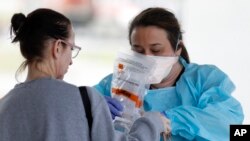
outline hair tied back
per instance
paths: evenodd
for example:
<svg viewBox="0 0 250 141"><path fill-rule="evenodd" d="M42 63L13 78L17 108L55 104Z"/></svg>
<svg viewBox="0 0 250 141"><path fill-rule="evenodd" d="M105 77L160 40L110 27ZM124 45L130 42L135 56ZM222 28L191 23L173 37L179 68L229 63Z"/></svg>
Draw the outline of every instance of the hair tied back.
<svg viewBox="0 0 250 141"><path fill-rule="evenodd" d="M12 29L15 35L17 35L19 31L23 25L25 23L26 19L25 15L22 13L17 13L13 15L12 20L11 18Z"/></svg>

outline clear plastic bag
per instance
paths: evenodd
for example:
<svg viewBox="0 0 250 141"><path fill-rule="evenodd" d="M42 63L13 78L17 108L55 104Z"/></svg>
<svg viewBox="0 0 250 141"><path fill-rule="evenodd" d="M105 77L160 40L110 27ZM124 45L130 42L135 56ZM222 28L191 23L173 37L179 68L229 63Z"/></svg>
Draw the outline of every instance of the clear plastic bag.
<svg viewBox="0 0 250 141"><path fill-rule="evenodd" d="M154 60L151 59L145 56L135 52L131 51L128 51L124 52L118 52L117 58L115 59L114 66L113 76L111 85L111 89L112 97L116 98L119 102L120 101L124 109L122 114L122 118L118 117L114 119L115 127L119 127L119 131L127 132L134 121L135 120L141 116L141 112L142 108L141 107L143 103L143 99L147 90L149 85L146 84L149 75L153 72L154 66ZM123 129L121 128L124 127Z"/></svg>

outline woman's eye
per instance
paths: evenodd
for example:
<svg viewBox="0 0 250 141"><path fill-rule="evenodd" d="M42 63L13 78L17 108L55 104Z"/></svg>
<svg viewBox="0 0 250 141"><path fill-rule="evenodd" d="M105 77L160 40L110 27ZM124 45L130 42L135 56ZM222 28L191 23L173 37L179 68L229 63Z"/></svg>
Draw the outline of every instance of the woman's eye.
<svg viewBox="0 0 250 141"><path fill-rule="evenodd" d="M137 53L143 53L143 50L136 50Z"/></svg>
<svg viewBox="0 0 250 141"><path fill-rule="evenodd" d="M161 51L159 50L152 50L153 53L159 53Z"/></svg>
<svg viewBox="0 0 250 141"><path fill-rule="evenodd" d="M133 47L132 50L138 53L143 53L143 49L138 47Z"/></svg>

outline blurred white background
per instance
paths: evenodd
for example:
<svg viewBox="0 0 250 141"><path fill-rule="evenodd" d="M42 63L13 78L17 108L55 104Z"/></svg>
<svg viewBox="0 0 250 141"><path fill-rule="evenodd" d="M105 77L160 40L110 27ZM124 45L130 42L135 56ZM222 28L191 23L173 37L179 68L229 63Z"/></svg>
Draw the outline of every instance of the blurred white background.
<svg viewBox="0 0 250 141"><path fill-rule="evenodd" d="M22 12L26 14L37 8L44 7L52 8L61 12L70 17L74 24L76 35L76 44L82 46L82 50L77 58L73 60L73 64L70 68L68 73L65 77L65 80L76 85L87 85L91 86L99 82L103 77L112 72L113 68L113 61L118 50L122 48L129 48L127 36L128 22L144 8L155 6L159 6L167 8L176 14L182 26L184 33L184 41L190 55L191 61L201 64L214 64L226 72L235 83L236 89L232 95L242 103L245 116L244 124L250 124L249 96L250 88L248 85L250 84L250 62L247 56L249 54L250 36L250 1L246 0L150 0L59 0L41 0L37 1L31 0L0 0L0 89L0 98L4 96L17 82L14 74L23 60L19 52L18 44L11 44L10 33L9 35L10 20L12 15L17 12ZM23 82L25 74L18 79Z"/></svg>

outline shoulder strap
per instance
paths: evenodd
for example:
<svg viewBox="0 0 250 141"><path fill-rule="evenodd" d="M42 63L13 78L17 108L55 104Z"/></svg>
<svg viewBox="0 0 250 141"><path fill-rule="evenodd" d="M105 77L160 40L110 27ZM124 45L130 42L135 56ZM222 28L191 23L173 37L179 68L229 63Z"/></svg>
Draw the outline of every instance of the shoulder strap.
<svg viewBox="0 0 250 141"><path fill-rule="evenodd" d="M87 91L86 87L84 86L80 86L79 88L81 95L82 100L85 110L88 122L89 130L89 135L91 139L92 120L93 122L91 111L91 106Z"/></svg>

